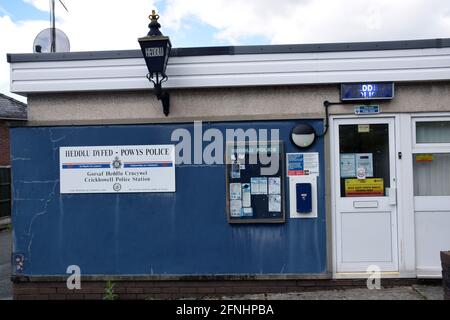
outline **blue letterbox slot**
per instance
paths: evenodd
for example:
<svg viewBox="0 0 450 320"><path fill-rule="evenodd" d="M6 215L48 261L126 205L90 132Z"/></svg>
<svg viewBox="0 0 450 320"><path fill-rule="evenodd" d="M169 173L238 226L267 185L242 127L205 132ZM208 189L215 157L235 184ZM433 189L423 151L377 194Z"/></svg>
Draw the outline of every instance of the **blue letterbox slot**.
<svg viewBox="0 0 450 320"><path fill-rule="evenodd" d="M311 183L297 183L296 186L296 196L297 212L300 213L304 214L311 213L312 211L312 188Z"/></svg>

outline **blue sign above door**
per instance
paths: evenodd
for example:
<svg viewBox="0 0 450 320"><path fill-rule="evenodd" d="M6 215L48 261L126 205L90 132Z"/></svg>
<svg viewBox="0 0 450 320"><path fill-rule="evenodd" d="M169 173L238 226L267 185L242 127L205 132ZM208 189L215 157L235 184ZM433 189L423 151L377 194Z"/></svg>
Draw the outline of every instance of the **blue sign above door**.
<svg viewBox="0 0 450 320"><path fill-rule="evenodd" d="M341 101L355 100L359 101L366 100L389 100L394 98L394 82L369 82L366 83L341 84Z"/></svg>
<svg viewBox="0 0 450 320"><path fill-rule="evenodd" d="M376 114L380 113L380 110L379 105L363 105L359 106L356 106L355 109L355 114L357 115L372 114Z"/></svg>

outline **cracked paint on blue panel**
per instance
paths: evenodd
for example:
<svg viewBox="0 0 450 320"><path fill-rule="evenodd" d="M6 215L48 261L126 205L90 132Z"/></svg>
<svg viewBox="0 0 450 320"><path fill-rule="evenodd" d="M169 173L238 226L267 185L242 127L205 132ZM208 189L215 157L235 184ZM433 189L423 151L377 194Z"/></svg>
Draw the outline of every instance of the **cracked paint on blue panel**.
<svg viewBox="0 0 450 320"><path fill-rule="evenodd" d="M289 219L288 179L285 186L285 204L286 224L257 224L231 225L227 223L226 207L225 165L176 165L176 193L70 194L60 195L59 190L59 147L74 146L131 145L170 144L172 131L178 128L185 128L194 136L193 123L180 124L55 127L25 127L11 128L12 177L13 183L13 253L24 255L23 275L65 275L68 265L80 265L82 274L99 275L138 275L287 274L320 273L326 272L326 238L323 139L319 138L307 152L320 152L320 175L318 181L318 219ZM203 129L216 128L225 135L225 129L279 129L285 152L302 152L290 142L290 131L297 124L307 122L314 126L317 132L324 130L321 120L308 121L270 121L213 123L203 124Z"/></svg>

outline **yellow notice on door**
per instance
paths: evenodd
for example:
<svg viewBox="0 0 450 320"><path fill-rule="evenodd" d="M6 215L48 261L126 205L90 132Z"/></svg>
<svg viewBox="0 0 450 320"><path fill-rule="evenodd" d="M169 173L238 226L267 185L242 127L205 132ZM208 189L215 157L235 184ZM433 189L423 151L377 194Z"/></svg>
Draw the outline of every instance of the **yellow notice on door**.
<svg viewBox="0 0 450 320"><path fill-rule="evenodd" d="M365 179L345 179L345 194L347 197L358 196L362 197L365 196L384 196L384 180L381 178L369 178Z"/></svg>

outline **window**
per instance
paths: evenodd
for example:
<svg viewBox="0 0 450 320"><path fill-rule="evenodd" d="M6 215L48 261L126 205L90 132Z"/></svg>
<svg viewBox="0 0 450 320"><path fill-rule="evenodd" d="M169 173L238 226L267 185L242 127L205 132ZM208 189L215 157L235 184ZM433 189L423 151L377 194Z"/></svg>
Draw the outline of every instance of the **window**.
<svg viewBox="0 0 450 320"><path fill-rule="evenodd" d="M10 216L11 214L11 206L10 175L10 168L8 167L2 167L4 168L0 168L0 217Z"/></svg>
<svg viewBox="0 0 450 320"><path fill-rule="evenodd" d="M416 124L416 143L450 143L450 121L417 121Z"/></svg>
<svg viewBox="0 0 450 320"><path fill-rule="evenodd" d="M341 197L357 197L380 196L386 196L386 189L390 187L389 133L389 124L350 124L348 125L339 125L340 171L340 175ZM358 179L361 170L364 178Z"/></svg>
<svg viewBox="0 0 450 320"><path fill-rule="evenodd" d="M450 153L431 153L429 154L415 154L413 158L414 186L414 196L450 196Z"/></svg>
<svg viewBox="0 0 450 320"><path fill-rule="evenodd" d="M450 120L444 121L439 121L429 118L415 120L415 142L413 154L414 196L450 196Z"/></svg>

